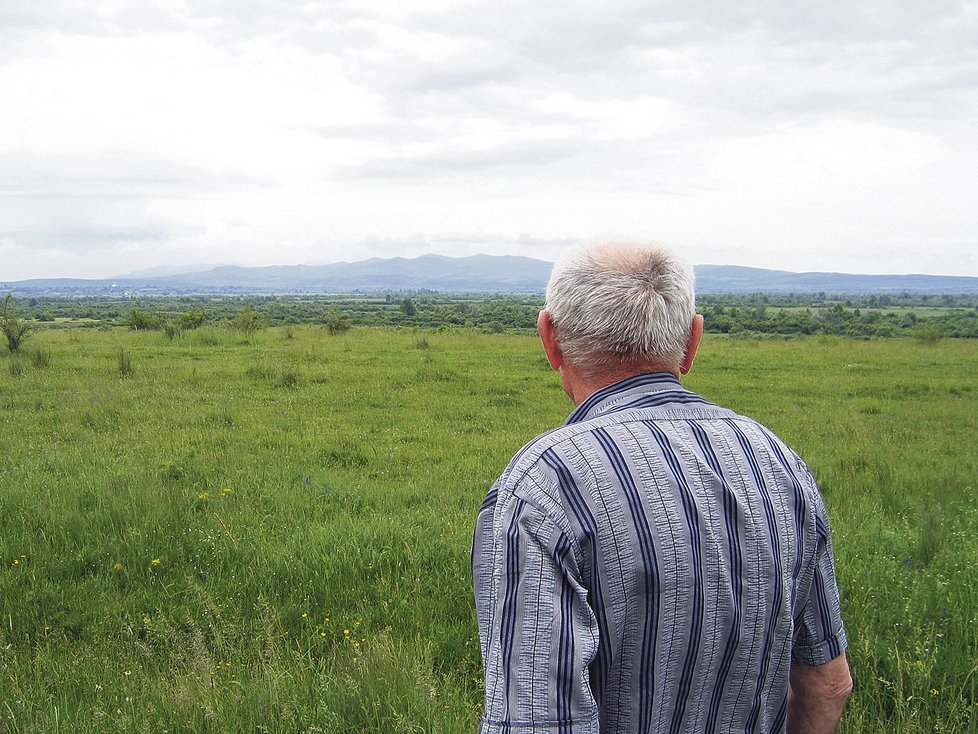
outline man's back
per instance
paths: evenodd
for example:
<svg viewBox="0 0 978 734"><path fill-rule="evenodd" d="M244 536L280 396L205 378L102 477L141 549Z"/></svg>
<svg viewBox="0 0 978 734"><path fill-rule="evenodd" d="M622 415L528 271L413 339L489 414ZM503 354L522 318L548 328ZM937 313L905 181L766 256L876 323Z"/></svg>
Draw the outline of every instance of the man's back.
<svg viewBox="0 0 978 734"><path fill-rule="evenodd" d="M758 424L711 404L682 388L672 374L639 375L597 391L579 406L565 426L536 438L518 454L490 493L478 519L473 561L486 679L485 732L584 732L779 731L785 727L789 663L820 665L838 656L845 646L824 507L808 470L793 452Z"/></svg>

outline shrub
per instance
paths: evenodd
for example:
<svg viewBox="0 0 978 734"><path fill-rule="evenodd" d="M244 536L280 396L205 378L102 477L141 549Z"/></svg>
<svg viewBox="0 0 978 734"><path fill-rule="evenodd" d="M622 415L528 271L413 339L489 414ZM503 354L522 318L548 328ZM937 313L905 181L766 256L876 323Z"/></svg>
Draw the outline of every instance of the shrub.
<svg viewBox="0 0 978 734"><path fill-rule="evenodd" d="M133 372L133 364L131 356L129 352L121 347L118 356L118 370L120 377L127 378L132 376Z"/></svg>
<svg viewBox="0 0 978 734"><path fill-rule="evenodd" d="M170 319L168 319L162 322L162 327L164 334L168 339L172 339L181 332L182 328L180 324Z"/></svg>
<svg viewBox="0 0 978 734"><path fill-rule="evenodd" d="M152 330L159 329L161 325L161 320L159 316L143 310L135 308L131 310L127 319L127 325L132 330Z"/></svg>
<svg viewBox="0 0 978 734"><path fill-rule="evenodd" d="M922 343L932 345L937 343L947 335L945 330L941 325L929 323L919 323L910 329L911 333L916 340Z"/></svg>
<svg viewBox="0 0 978 734"><path fill-rule="evenodd" d="M6 340L9 352L13 354L18 352L23 342L30 334L31 326L16 315L13 308L14 300L13 295L9 293L3 298L2 312L0 312L0 329Z"/></svg>
<svg viewBox="0 0 978 734"><path fill-rule="evenodd" d="M182 330L192 330L198 328L203 325L206 319L206 313L200 309L192 309L182 313L179 317L179 325Z"/></svg>
<svg viewBox="0 0 978 734"><path fill-rule="evenodd" d="M330 335L335 335L347 332L351 327L349 320L346 316L342 315L334 309L328 315L325 322L325 327Z"/></svg>
<svg viewBox="0 0 978 734"><path fill-rule="evenodd" d="M30 353L30 357L33 367L38 369L47 368L50 364L50 354L43 350L38 349Z"/></svg>
<svg viewBox="0 0 978 734"><path fill-rule="evenodd" d="M250 336L263 326L263 316L249 304L244 306L231 323L232 328L243 333L246 336Z"/></svg>

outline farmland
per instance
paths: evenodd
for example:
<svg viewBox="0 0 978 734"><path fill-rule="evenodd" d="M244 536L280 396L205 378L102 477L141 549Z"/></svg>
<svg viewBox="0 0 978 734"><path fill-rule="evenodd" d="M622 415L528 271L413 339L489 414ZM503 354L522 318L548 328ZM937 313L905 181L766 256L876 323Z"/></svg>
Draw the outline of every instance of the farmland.
<svg viewBox="0 0 978 734"><path fill-rule="evenodd" d="M440 332L376 327L336 330L300 323L243 333L216 323L178 332L47 327L33 332L20 355L0 355L3 450L0 454L0 732L203 731L474 732L480 709L480 667L468 558L474 516L491 482L523 442L563 420L571 409L533 336L451 328ZM801 452L821 482L832 521L856 687L841 728L847 732L970 732L978 715L978 504L976 500L978 413L978 342L972 339L847 339L831 336L764 340L708 336L686 385L711 399L762 420Z"/></svg>

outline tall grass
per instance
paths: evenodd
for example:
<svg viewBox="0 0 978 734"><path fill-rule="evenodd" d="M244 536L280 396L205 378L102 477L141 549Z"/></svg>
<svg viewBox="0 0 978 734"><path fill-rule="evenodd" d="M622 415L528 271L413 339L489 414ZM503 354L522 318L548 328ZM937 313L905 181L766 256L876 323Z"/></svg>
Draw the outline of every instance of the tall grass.
<svg viewBox="0 0 978 734"><path fill-rule="evenodd" d="M5 429L0 468L0 731L221 731L456 732L475 730L480 706L479 656L468 567L472 523L489 484L524 441L563 420L571 408L533 338L469 333L424 334L365 329L330 336L323 329L295 327L292 338L261 330L246 340L221 328L204 327L169 339L162 333L38 331L36 346L50 356L45 368L0 369L0 401ZM962 342L850 342L832 339L762 342L715 340L705 342L689 387L768 423L805 456L824 487L834 530L856 688L844 722L844 731L970 731L976 716L978 557L974 437L978 428L978 345ZM123 352L139 367L121 381Z"/></svg>

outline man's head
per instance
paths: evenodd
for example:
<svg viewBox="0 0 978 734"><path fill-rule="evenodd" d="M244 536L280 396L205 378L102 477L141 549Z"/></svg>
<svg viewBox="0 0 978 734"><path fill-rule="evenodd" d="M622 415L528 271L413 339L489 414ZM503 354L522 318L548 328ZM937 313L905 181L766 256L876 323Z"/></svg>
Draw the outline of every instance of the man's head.
<svg viewBox="0 0 978 734"><path fill-rule="evenodd" d="M695 307L693 270L689 265L661 246L642 244L601 244L587 246L574 250L555 264L547 289L545 310L541 317L541 335L547 345L545 330L552 329L560 354L560 366L569 366L583 379L591 383L651 370L687 372L699 335Z"/></svg>

